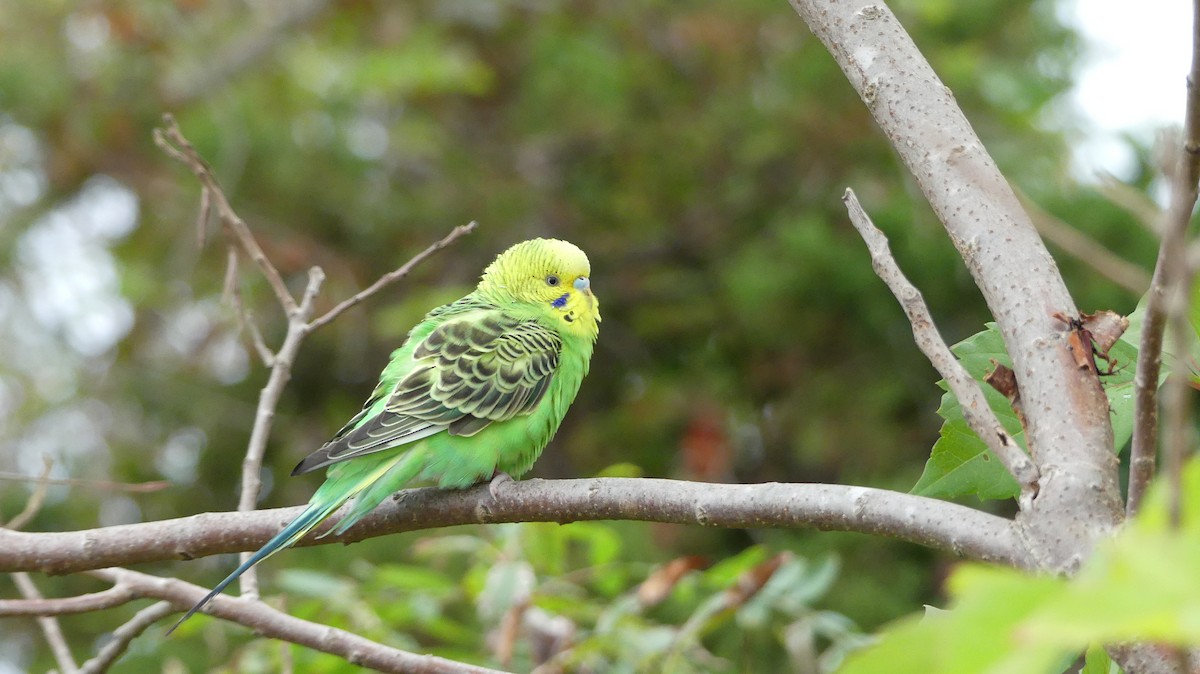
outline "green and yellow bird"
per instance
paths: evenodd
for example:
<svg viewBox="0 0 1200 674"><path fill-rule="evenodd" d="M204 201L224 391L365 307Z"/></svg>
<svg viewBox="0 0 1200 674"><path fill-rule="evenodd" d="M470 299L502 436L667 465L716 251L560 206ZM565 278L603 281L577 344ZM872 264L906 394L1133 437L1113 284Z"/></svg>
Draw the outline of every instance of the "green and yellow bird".
<svg viewBox="0 0 1200 674"><path fill-rule="evenodd" d="M348 529L390 495L416 479L446 488L464 488L501 474L518 477L528 471L556 431L588 371L600 320L598 300L590 289L590 264L584 252L569 242L552 239L534 239L517 244L498 256L485 270L476 289L463 298L430 311L392 355L369 401L331 440L300 462L292 472L292 476L328 467L327 477L302 513L220 583L176 623L172 630L199 610L254 564L293 544L353 498L353 503L331 532L336 535Z"/></svg>

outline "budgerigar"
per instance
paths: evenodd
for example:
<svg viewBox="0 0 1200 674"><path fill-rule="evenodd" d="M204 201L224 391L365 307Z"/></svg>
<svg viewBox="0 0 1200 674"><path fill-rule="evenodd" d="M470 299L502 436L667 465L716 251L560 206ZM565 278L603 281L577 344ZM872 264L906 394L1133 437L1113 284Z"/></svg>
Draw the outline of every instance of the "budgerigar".
<svg viewBox="0 0 1200 674"><path fill-rule="evenodd" d="M512 246L486 268L476 289L463 298L430 311L392 355L369 401L333 438L294 467L293 476L328 467L327 477L302 513L220 583L177 622L173 629L199 610L250 567L279 550L291 546L349 501L354 502L331 532L340 535L390 495L414 480L461 489L501 474L517 477L527 472L556 431L588 371L600 321L599 304L590 287L590 264L584 252L569 242L552 239L535 239Z"/></svg>

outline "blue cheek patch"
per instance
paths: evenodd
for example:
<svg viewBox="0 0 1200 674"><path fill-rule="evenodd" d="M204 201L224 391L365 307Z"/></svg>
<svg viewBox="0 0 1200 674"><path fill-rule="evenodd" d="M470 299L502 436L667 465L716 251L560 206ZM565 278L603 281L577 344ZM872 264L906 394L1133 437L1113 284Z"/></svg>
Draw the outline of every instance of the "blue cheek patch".
<svg viewBox="0 0 1200 674"><path fill-rule="evenodd" d="M563 295L557 298L551 302L552 306L557 309L562 309L567 303L569 297L569 293L564 293Z"/></svg>

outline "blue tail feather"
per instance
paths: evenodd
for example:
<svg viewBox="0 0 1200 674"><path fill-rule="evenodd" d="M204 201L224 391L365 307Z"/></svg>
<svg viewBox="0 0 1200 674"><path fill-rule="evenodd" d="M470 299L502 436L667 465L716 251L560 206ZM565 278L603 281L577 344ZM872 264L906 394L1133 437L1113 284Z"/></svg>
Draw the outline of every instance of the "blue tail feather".
<svg viewBox="0 0 1200 674"><path fill-rule="evenodd" d="M250 568L279 550L289 546L296 542L339 507L345 500L337 501L331 509L329 504L310 504L308 508L219 583L200 601L195 605L166 632L168 636L185 621L199 611Z"/></svg>
<svg viewBox="0 0 1200 674"><path fill-rule="evenodd" d="M367 499L361 503L356 501L355 506L333 533L339 534L372 509L386 496L377 483L384 482L389 493L398 489L415 475L421 465L420 456L410 456L411 453L401 453L376 465L370 465L354 474L336 476L340 479L328 479L317 491L305 510L216 586L169 629L166 634L170 634L183 622L199 611L248 569L276 552L297 542L349 500L368 490ZM399 463L398 479L382 480Z"/></svg>

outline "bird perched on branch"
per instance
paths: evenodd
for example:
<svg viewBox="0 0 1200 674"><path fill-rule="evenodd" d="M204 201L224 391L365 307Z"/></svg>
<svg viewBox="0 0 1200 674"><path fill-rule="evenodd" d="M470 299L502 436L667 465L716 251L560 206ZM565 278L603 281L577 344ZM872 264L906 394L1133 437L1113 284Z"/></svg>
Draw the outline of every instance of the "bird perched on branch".
<svg viewBox="0 0 1200 674"><path fill-rule="evenodd" d="M368 402L331 440L296 465L293 476L328 467L327 478L314 494L305 510L185 614L171 630L193 615L253 565L281 549L291 546L349 501L354 502L330 533L341 534L390 495L414 480L433 483L443 488L464 488L491 478L518 477L528 471L558 428L588 369L600 320L598 300L590 289L590 264L584 252L567 241L534 238L511 247L486 268L476 289L465 297L430 311L393 354Z"/></svg>

